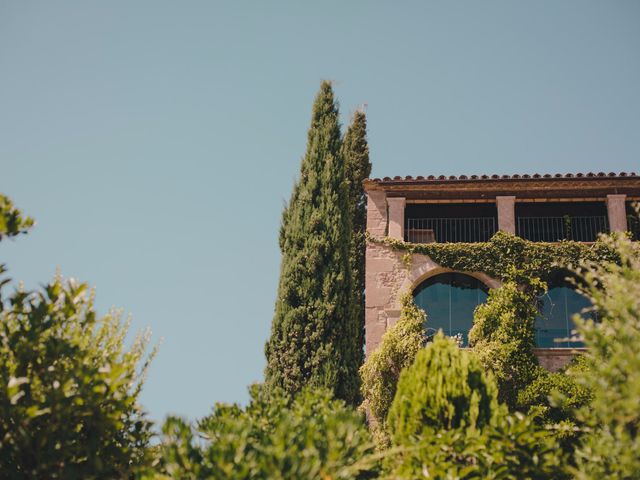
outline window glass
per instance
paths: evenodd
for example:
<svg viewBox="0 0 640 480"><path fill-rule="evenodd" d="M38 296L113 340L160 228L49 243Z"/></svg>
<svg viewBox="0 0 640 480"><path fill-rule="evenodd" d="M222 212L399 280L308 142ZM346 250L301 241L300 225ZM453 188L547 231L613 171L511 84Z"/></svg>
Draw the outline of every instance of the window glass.
<svg viewBox="0 0 640 480"><path fill-rule="evenodd" d="M487 287L480 281L470 276L458 273L446 273L429 278L414 291L414 299L416 304L427 312L427 322L426 327L429 334L433 334L441 328L447 336L462 335L463 345L468 345L468 334L473 322L473 313L477 305L484 303L487 297Z"/></svg>
<svg viewBox="0 0 640 480"><path fill-rule="evenodd" d="M541 299L540 314L536 320L536 343L538 347L551 348L569 347L573 348L584 346L582 342L576 342L568 341L572 335L575 325L572 319L574 315L591 306L591 301L576 291L572 285L563 280L557 280L550 283L548 292ZM594 311L587 315L597 319Z"/></svg>

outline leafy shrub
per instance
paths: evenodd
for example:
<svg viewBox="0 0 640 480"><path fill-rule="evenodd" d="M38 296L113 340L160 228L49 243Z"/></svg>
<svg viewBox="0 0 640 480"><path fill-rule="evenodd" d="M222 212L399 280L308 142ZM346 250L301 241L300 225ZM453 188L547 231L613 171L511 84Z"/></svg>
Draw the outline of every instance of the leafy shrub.
<svg viewBox="0 0 640 480"><path fill-rule="evenodd" d="M411 444L415 438L423 435L427 436L442 429L446 430L460 428L471 430L482 427L490 422L498 406L495 383L491 377L487 376L482 366L475 356L458 348L454 341L439 332L432 343L418 353L413 364L401 373L396 394L388 414L388 423L394 445Z"/></svg>
<svg viewBox="0 0 640 480"><path fill-rule="evenodd" d="M369 355L360 370L362 381L363 408L368 414L371 427L379 444L384 445L388 443L385 428L386 418L395 394L399 377L402 370L412 364L418 351L424 347L426 342L425 325L425 313L415 305L411 294L406 294L401 299L402 308L399 320L383 336L380 346Z"/></svg>
<svg viewBox="0 0 640 480"><path fill-rule="evenodd" d="M553 437L547 432L537 427L531 419L519 413L508 414L507 409L503 407L492 423L479 430L454 429L450 430L442 429L428 436L423 436L412 445L405 446L395 457L388 475L388 479L409 479L413 480L421 478L439 480L458 479L462 480L471 479L539 479L559 480L567 477L564 471L564 457L559 451Z"/></svg>
<svg viewBox="0 0 640 480"><path fill-rule="evenodd" d="M582 428L582 424L576 417L577 410L589 404L592 398L592 391L577 380L574 375L578 373L583 374L588 374L590 368L585 357L581 355L575 357L565 369L557 372L550 372L543 368L539 367L535 379L519 393L517 407L521 411L526 412L536 417L539 422L555 430L562 443L565 450L572 450Z"/></svg>
<svg viewBox="0 0 640 480"><path fill-rule="evenodd" d="M149 436L149 426L137 402L145 372L152 357L145 354L148 337L139 335L130 350L123 348L128 326L122 323L117 311L99 319L93 307L93 295L89 294L87 285L57 278L40 292L17 291L6 302L0 315L0 402L0 478L38 478L57 479L127 478L143 461Z"/></svg>
<svg viewBox="0 0 640 480"><path fill-rule="evenodd" d="M513 280L506 280L501 287L490 290L486 303L478 306L474 314L474 323L469 335L469 343L484 367L493 373L497 382L500 402L505 402L512 410L516 406L518 393L528 385L536 376L538 362L533 350L535 345L535 320L538 313L535 291L544 287L540 282L533 280L524 288Z"/></svg>
<svg viewBox="0 0 640 480"><path fill-rule="evenodd" d="M587 347L585 355L591 366L591 371L578 371L574 374L577 380L593 392L593 401L579 412L579 418L590 428L577 451L575 477L579 479L625 479L640 478L640 410L638 402L640 391L640 245L622 236L615 236L604 241L619 254L620 262L601 264L593 262L583 264L581 272L586 284L583 292L590 297L602 320L598 324L590 319L577 319L577 328Z"/></svg>
<svg viewBox="0 0 640 480"><path fill-rule="evenodd" d="M511 479L516 478L557 479L564 478L564 462L553 435L537 426L532 419L519 413L511 415L505 405L498 405L497 388L491 374L487 374L474 354L460 349L440 332L429 346L419 352L413 365L402 373L395 398L389 413L388 424L395 448L389 451L386 465L389 478L400 479L428 478L433 479Z"/></svg>
<svg viewBox="0 0 640 480"><path fill-rule="evenodd" d="M164 437L160 448L161 454L159 473L148 472L143 479L200 479L204 478L245 479L356 479L373 478L377 475L375 461L371 457L373 443L362 416L345 405L343 401L332 399L329 391L305 389L293 399L275 390L267 396L262 388L254 386L251 391L251 400L245 410L236 405L216 405L214 413L199 422L197 429L202 441L197 441L193 429L181 419L169 418L163 427Z"/></svg>

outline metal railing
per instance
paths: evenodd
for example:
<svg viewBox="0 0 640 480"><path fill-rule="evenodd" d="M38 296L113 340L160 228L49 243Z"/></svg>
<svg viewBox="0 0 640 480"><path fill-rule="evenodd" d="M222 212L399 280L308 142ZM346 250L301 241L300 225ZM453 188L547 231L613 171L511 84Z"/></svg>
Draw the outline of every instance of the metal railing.
<svg viewBox="0 0 640 480"><path fill-rule="evenodd" d="M561 217L517 217L517 235L528 240L546 242L556 242L562 240L571 240L583 242L592 242L596 240L599 233L605 233L609 232L608 220L606 216L565 216Z"/></svg>
<svg viewBox="0 0 640 480"><path fill-rule="evenodd" d="M488 241L496 231L496 219L493 217L476 217L474 218L408 218L406 224L406 241L414 243L429 243L434 241L439 243L454 242L471 242L471 243Z"/></svg>

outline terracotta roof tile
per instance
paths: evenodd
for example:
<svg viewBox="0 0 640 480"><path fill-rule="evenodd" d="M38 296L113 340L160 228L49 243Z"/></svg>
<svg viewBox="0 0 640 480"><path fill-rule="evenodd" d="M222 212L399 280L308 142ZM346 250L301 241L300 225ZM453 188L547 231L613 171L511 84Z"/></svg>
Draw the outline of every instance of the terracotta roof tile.
<svg viewBox="0 0 640 480"><path fill-rule="evenodd" d="M639 177L635 172L608 172L610 173L600 172L597 173L590 172L586 173L545 174L533 173L535 174L491 175L461 175L457 176L453 175L449 176L442 175L436 176L432 175L426 176L418 176L414 177L410 176L401 177L401 176L378 178L372 178L368 180L377 183L391 183L400 182L407 183L420 182L465 181L499 180L538 179L542 178L547 179L564 179L579 178L610 177Z"/></svg>

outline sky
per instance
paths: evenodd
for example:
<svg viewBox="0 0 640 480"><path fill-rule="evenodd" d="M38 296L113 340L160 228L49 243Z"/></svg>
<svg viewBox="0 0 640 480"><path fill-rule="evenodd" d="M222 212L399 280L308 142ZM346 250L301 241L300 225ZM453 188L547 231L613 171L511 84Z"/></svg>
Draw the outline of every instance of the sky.
<svg viewBox="0 0 640 480"><path fill-rule="evenodd" d="M140 400L154 421L173 413L194 419L209 413L215 402L247 402L247 386L264 378L264 345L270 332L280 259L277 240L281 211L290 194L304 152L312 102L322 79L333 80L344 126L355 109L366 106L373 176L638 171L640 163L640 2L634 1L349 1L167 1L162 0L0 1L0 190L38 222L30 234L0 244L0 261L8 264L10 277L33 289L50 280L57 271L96 287L96 306L102 314L114 306L131 313L134 332L150 326L154 343L162 341Z"/></svg>

